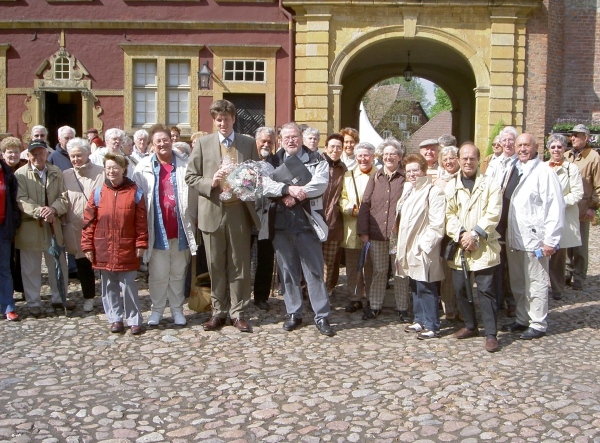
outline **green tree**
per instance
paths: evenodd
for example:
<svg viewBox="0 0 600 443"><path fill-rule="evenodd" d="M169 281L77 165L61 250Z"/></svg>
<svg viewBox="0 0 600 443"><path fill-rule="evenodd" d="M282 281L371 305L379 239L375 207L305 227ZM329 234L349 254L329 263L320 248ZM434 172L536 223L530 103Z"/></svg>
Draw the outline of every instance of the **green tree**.
<svg viewBox="0 0 600 443"><path fill-rule="evenodd" d="M452 110L452 105L448 96L444 90L438 86L434 85L435 104L431 107L430 112L430 118L432 118L440 112L446 110Z"/></svg>
<svg viewBox="0 0 600 443"><path fill-rule="evenodd" d="M409 83L402 77L392 77L383 81L378 84L379 86L384 85L399 84L403 86L406 91L410 93L414 97L416 101L420 102L420 103L424 110L428 113L431 105L427 98L427 94L425 89L421 82L420 78L415 77Z"/></svg>

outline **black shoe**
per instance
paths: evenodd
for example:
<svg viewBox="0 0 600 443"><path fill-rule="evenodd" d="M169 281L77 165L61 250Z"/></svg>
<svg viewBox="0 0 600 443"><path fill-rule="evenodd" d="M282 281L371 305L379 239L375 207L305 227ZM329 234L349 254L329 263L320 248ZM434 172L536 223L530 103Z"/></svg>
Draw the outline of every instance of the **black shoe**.
<svg viewBox="0 0 600 443"><path fill-rule="evenodd" d="M78 279L78 272L76 271L72 272L69 272L68 277L68 279Z"/></svg>
<svg viewBox="0 0 600 443"><path fill-rule="evenodd" d="M410 323L411 321L410 315L409 315L408 311L398 311L397 313L399 322L402 323Z"/></svg>
<svg viewBox="0 0 600 443"><path fill-rule="evenodd" d="M258 309L266 311L269 311L270 307L270 306L267 301L261 300L255 300L254 303Z"/></svg>
<svg viewBox="0 0 600 443"><path fill-rule="evenodd" d="M543 337L547 333L544 331L540 331L532 328L528 328L526 331L521 334L519 338L523 340L529 340Z"/></svg>
<svg viewBox="0 0 600 443"><path fill-rule="evenodd" d="M361 301L353 301L348 305L346 306L345 311L351 313L353 313L361 309L363 309L363 305Z"/></svg>
<svg viewBox="0 0 600 443"><path fill-rule="evenodd" d="M583 288L583 281L581 280L573 280L571 286L573 290L581 291Z"/></svg>
<svg viewBox="0 0 600 443"><path fill-rule="evenodd" d="M552 294L552 298L555 300L562 300L563 297L562 293L554 292Z"/></svg>
<svg viewBox="0 0 600 443"><path fill-rule="evenodd" d="M332 329L329 323L327 318L323 318L316 321L316 326L319 331L322 335L330 336L331 337L336 335L334 331Z"/></svg>
<svg viewBox="0 0 600 443"><path fill-rule="evenodd" d="M530 328L517 322L514 322L510 324L506 324L502 326L502 331L513 332L520 332L525 331Z"/></svg>
<svg viewBox="0 0 600 443"><path fill-rule="evenodd" d="M367 320L376 318L379 314L380 314L381 310L373 310L369 307L371 306L366 306L363 310L364 313L362 317L363 320Z"/></svg>
<svg viewBox="0 0 600 443"><path fill-rule="evenodd" d="M302 318L300 317L296 314L290 314L287 319L284 323L283 325L283 329L287 331L291 331L299 327L302 322Z"/></svg>

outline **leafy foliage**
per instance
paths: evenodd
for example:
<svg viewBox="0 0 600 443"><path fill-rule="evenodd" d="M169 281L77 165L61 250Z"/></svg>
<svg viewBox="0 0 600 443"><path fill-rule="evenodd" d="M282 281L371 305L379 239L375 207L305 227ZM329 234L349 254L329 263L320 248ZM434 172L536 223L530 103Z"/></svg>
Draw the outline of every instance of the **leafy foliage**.
<svg viewBox="0 0 600 443"><path fill-rule="evenodd" d="M484 157L486 157L491 154L493 153L492 143L495 137L499 135L500 132L505 125L502 119L500 119L493 128L490 134L490 138L488 142L488 145L486 149Z"/></svg>
<svg viewBox="0 0 600 443"><path fill-rule="evenodd" d="M437 85L434 85L435 104L430 108L429 113L429 117L432 118L440 112L446 110L452 110L452 105L448 95L444 90Z"/></svg>

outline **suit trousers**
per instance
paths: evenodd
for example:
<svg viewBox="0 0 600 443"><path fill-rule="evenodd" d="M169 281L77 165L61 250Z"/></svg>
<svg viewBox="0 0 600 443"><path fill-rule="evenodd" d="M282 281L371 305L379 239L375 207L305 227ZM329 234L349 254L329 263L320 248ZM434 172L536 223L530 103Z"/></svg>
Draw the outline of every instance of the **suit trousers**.
<svg viewBox="0 0 600 443"><path fill-rule="evenodd" d="M357 272L361 251L360 249L353 249L345 248L346 266L347 286L350 293L350 299L353 301L360 301L364 297L369 298L371 284L373 271L373 267L370 253L368 254L363 268L363 272L359 273Z"/></svg>
<svg viewBox="0 0 600 443"><path fill-rule="evenodd" d="M252 222L244 201L234 204L224 205L222 209L223 214L219 227L213 232L202 232L203 239L205 246L211 280L211 298L213 309L212 316L226 318L228 310L232 320L242 318L248 307L251 296L251 230Z"/></svg>
<svg viewBox="0 0 600 443"><path fill-rule="evenodd" d="M138 271L132 271L116 272L101 270L102 303L109 323L119 322L123 322L124 316L128 326L141 326L143 321L140 304L138 296L138 289L135 280ZM121 304L120 292L123 294L123 304Z"/></svg>
<svg viewBox="0 0 600 443"><path fill-rule="evenodd" d="M260 301L267 301L270 295L273 276L274 262L274 252L272 242L270 239L257 240L257 262L256 271L254 279L254 298L255 302Z"/></svg>
<svg viewBox="0 0 600 443"><path fill-rule="evenodd" d="M191 255L189 248L179 252L179 238L168 239L169 250L163 250L153 249L148 265L149 275L148 285L152 304L152 311L162 315L168 300L171 314L184 311L182 307L185 299L184 292L186 274Z"/></svg>
<svg viewBox="0 0 600 443"><path fill-rule="evenodd" d="M563 294L565 290L566 276L567 249L559 249L550 257L549 266L549 274L552 292L558 294Z"/></svg>
<svg viewBox="0 0 600 443"><path fill-rule="evenodd" d="M517 322L522 325L544 332L547 328L548 300L548 289L549 277L548 273L549 265L549 257L536 258L535 253L531 252L508 249L507 254L510 271L510 276L511 284L517 305L516 306Z"/></svg>
<svg viewBox="0 0 600 443"><path fill-rule="evenodd" d="M496 277L498 273L497 268L502 265L498 265L493 267L469 273L469 275L474 274L474 278L477 285L477 290L479 297L480 308L486 336L497 336L497 313L498 311ZM467 298L466 285L472 285L470 277L466 282L462 270L458 270L452 269L452 277L459 308L464 320L465 326L471 330L476 330L478 326L474 303L470 303Z"/></svg>
<svg viewBox="0 0 600 443"><path fill-rule="evenodd" d="M386 285L388 278L388 272L390 264L389 241L380 241L370 240L370 253L373 265L373 275L369 300L371 309L380 311L385 297ZM399 311L408 311L409 305L410 291L408 290L409 284L407 279L396 276L394 276L394 287L396 306Z"/></svg>
<svg viewBox="0 0 600 443"><path fill-rule="evenodd" d="M61 303L61 299L58 290L55 269L55 260L53 256L45 251L39 251L21 250L21 272L24 289L24 294L28 307L40 307L41 303L40 291L41 289L41 262L43 254L48 271L48 279L52 294L51 303ZM68 271L65 254L60 254L60 263L63 275L65 294L68 294Z"/></svg>
<svg viewBox="0 0 600 443"><path fill-rule="evenodd" d="M568 248L569 266L572 271L574 280L579 281L583 281L587 278L589 245L589 240L590 222L584 221L580 221L580 232L582 245L577 247Z"/></svg>
<svg viewBox="0 0 600 443"><path fill-rule="evenodd" d="M287 313L297 315L301 317L303 308L301 282L303 272L306 281L309 297L315 316L315 321L328 317L330 309L329 299L327 295L323 274L324 261L322 253L321 243L313 231L305 231L295 234L291 234L286 231L275 231L273 242L278 264L281 271L281 279L285 288L284 297Z"/></svg>
<svg viewBox="0 0 600 443"><path fill-rule="evenodd" d="M516 306L516 302L511 287L508 262L506 250L506 244L501 243L500 261L500 265L495 267L496 271L496 277L495 279L497 302L498 309L502 304L503 299L508 306Z"/></svg>
<svg viewBox="0 0 600 443"><path fill-rule="evenodd" d="M455 293L453 282L452 271L448 264L447 260L443 260L443 268L445 277L441 284L440 292L443 309L445 314L449 314L453 315L457 314L458 310L457 305L457 299Z"/></svg>

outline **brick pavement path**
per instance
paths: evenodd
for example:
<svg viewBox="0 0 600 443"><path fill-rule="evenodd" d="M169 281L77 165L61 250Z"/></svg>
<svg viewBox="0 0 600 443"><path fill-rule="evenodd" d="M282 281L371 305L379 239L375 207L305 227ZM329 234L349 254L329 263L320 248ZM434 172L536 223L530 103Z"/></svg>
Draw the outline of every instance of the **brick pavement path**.
<svg viewBox="0 0 600 443"><path fill-rule="evenodd" d="M459 325L445 325L442 338L423 342L403 332L390 308L374 321L362 322L359 313L345 314L346 297L340 286L333 296L332 322L339 335L333 338L321 337L306 315L305 327L287 334L281 327L285 310L281 297L270 300L274 308L267 314L250 308L254 334L242 334L229 325L216 334L202 331L201 324L209 315L187 312L188 327L175 327L169 318L140 336L110 333L98 298L95 313L83 313L81 294L72 294L79 307L68 319L51 310L41 319L29 317L23 302L18 302L19 323L0 321L0 442L158 442L470 442L600 442L600 295L600 228L593 228L590 275L583 292L568 291L561 302L550 300L549 335L537 341L521 341L509 333L499 333L501 352L490 355L483 350L483 337L459 341L450 337ZM145 284L140 294L146 319L150 305ZM507 321L502 312L499 323Z"/></svg>

